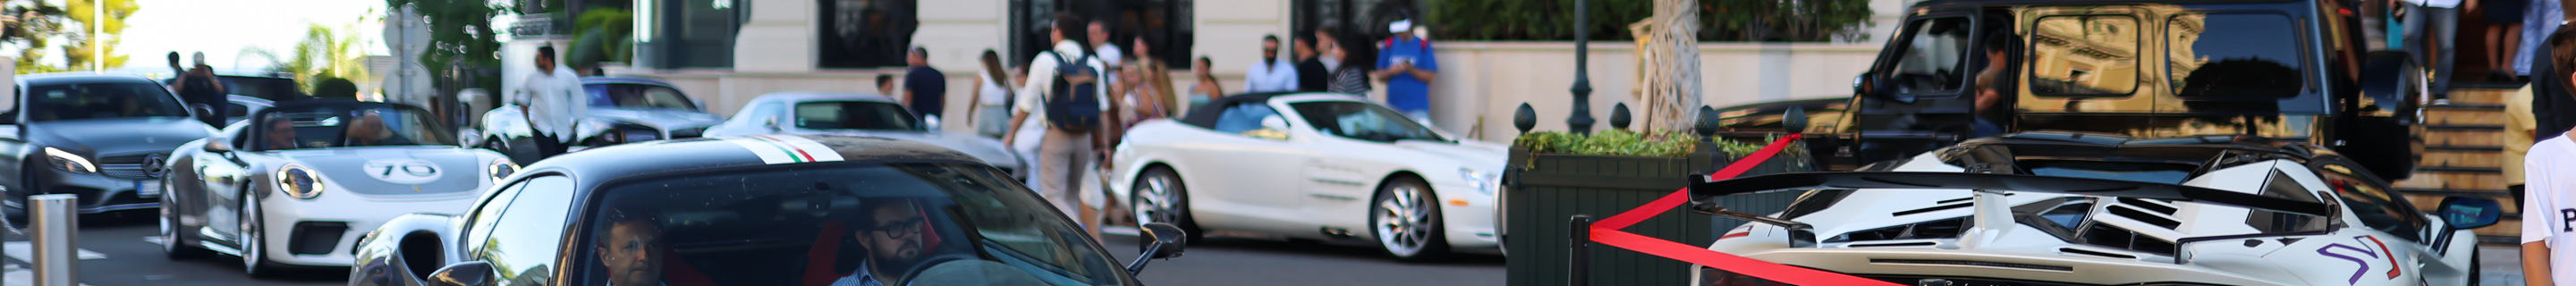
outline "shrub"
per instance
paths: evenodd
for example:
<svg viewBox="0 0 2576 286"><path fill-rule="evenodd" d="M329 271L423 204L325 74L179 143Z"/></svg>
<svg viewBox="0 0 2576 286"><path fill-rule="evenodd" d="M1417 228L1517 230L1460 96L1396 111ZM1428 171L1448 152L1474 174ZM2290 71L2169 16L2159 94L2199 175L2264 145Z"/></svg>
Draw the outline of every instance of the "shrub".
<svg viewBox="0 0 2576 286"><path fill-rule="evenodd" d="M1684 156L1692 152L1699 137L1685 132L1660 132L1649 134L1614 129L1598 132L1590 136L1558 131L1529 133L1519 137L1513 142L1517 146L1527 149L1533 153L1546 154L1607 155L1670 157ZM1758 150L1760 146L1720 139L1716 142L1720 150L1731 156L1742 156Z"/></svg>

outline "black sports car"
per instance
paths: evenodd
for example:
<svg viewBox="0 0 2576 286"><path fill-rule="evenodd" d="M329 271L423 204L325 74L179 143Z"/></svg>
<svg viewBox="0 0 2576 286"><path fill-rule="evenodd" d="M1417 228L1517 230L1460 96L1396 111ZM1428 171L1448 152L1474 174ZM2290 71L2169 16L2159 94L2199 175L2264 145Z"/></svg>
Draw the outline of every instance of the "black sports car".
<svg viewBox="0 0 2576 286"><path fill-rule="evenodd" d="M1155 240L1138 263L1123 266L1062 214L1000 170L959 152L923 143L877 138L761 135L631 143L568 154L542 161L506 178L461 215L413 214L390 220L363 238L349 281L353 285L859 285L862 280L884 285L1139 285L1132 275L1145 259L1178 256L1184 234L1169 224L1150 224L1144 229Z"/></svg>

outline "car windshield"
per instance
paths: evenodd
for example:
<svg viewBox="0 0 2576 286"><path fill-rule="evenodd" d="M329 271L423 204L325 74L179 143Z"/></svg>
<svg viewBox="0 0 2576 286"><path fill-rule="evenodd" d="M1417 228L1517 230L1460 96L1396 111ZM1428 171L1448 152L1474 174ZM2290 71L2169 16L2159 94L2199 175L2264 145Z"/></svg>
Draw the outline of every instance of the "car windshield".
<svg viewBox="0 0 2576 286"><path fill-rule="evenodd" d="M1448 141L1412 119L1390 109L1369 103L1352 101L1321 101L1290 104L1296 111L1321 132L1351 139L1385 142L1404 140Z"/></svg>
<svg viewBox="0 0 2576 286"><path fill-rule="evenodd" d="M907 131L916 130L916 124L908 110L896 103L859 101L798 102L794 107L795 126L801 129L818 130L868 130Z"/></svg>
<svg viewBox="0 0 2576 286"><path fill-rule="evenodd" d="M438 123L425 117L426 113L415 109L378 106L366 107L347 105L317 105L265 109L253 126L259 128L260 150L282 150L341 147L438 145L456 145L455 141L443 133Z"/></svg>
<svg viewBox="0 0 2576 286"><path fill-rule="evenodd" d="M660 242L655 252L664 254L658 271L664 282L691 281L706 285L817 285L822 282L868 278L890 285L1119 285L1128 283L1122 268L1053 207L994 169L974 164L800 164L733 172L666 177L619 183L606 187L600 204L589 212L593 240L621 241L619 225L652 226ZM591 265L584 274L595 281L628 273Z"/></svg>
<svg viewBox="0 0 2576 286"><path fill-rule="evenodd" d="M40 85L28 87L25 92L30 98L29 114L32 122L90 119L148 117L183 117L190 116L175 97L159 85L143 82L120 82L116 83L91 83Z"/></svg>
<svg viewBox="0 0 2576 286"><path fill-rule="evenodd" d="M679 91L673 88L664 86L639 84L587 84L585 89L591 98L591 105L595 107L609 107L629 109L658 109L697 110L693 103Z"/></svg>

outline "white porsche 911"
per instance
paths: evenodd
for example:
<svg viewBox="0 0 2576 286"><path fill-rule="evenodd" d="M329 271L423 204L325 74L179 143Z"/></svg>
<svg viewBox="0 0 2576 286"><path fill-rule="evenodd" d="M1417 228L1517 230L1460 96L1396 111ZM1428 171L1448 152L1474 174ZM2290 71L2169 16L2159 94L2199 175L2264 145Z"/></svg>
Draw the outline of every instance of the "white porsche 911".
<svg viewBox="0 0 2576 286"><path fill-rule="evenodd" d="M395 216L416 213L455 214L464 211L495 179L515 172L519 167L497 152L459 147L427 110L407 105L328 99L286 101L258 112L213 137L182 145L170 161L169 175L164 175L160 239L170 258L190 258L216 252L239 256L251 276L268 276L280 267L348 267L359 237Z"/></svg>
<svg viewBox="0 0 2576 286"><path fill-rule="evenodd" d="M1363 98L1334 93L1257 93L1231 96L1209 102L1178 120L1153 120L1133 126L1113 152L1114 175L1111 194L1127 204L1139 223L1173 222L1195 235L1213 230L1316 239L1362 239L1376 242L1389 254L1404 260L1431 259L1456 248L1497 248L1494 210L1501 169L1507 159L1507 146L1451 137Z"/></svg>
<svg viewBox="0 0 2576 286"><path fill-rule="evenodd" d="M1728 232L1707 249L1754 259L1908 285L2477 285L2476 238L2470 229L2493 225L2503 210L2491 198L2444 198L2438 214L2425 213L2379 178L2336 152L2293 140L2225 136L2143 139L2094 134L2035 132L1976 139L1902 160L1873 164L1858 172L1777 174L1720 181L1697 180L1689 191L1696 202L1719 196L1775 190L1810 190L1783 212L1767 216L1736 212L1694 202L1694 212L1755 220ZM1783 285L1773 281L1696 264L1692 285Z"/></svg>

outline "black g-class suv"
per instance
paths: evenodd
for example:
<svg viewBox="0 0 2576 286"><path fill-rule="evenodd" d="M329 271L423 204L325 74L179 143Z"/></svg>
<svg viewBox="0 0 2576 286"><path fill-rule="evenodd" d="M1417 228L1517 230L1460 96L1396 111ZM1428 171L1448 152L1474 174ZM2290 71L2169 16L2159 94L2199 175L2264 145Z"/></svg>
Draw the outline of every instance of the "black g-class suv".
<svg viewBox="0 0 2576 286"><path fill-rule="evenodd" d="M1930 0L1912 5L1898 34L1885 47L1872 67L1854 80L1855 94L1843 114L1808 131L1826 133L1808 144L1830 163L1846 167L1909 156L1970 138L2020 131L2053 130L2096 132L2158 138L2192 135L2246 135L2308 141L2349 154L2385 181L2407 178L2422 150L2419 105L2424 102L2423 75L2402 51L2369 51L2353 4L2329 0L2269 1L2175 1L2156 3L2080 0Z"/></svg>

